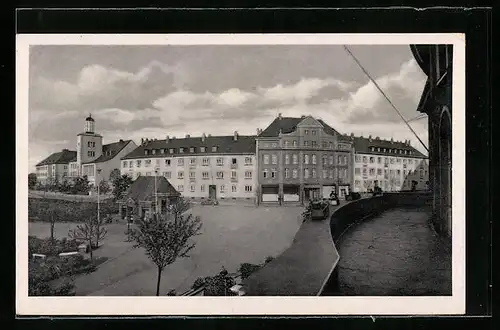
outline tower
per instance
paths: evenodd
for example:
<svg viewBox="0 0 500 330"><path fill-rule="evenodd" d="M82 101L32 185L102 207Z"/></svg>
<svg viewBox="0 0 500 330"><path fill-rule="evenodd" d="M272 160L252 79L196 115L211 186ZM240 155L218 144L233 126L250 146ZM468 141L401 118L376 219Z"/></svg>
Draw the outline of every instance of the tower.
<svg viewBox="0 0 500 330"><path fill-rule="evenodd" d="M90 114L85 120L84 132L77 135L77 161L80 166L83 163L90 162L96 159L101 156L102 152L102 136L95 133L95 121Z"/></svg>

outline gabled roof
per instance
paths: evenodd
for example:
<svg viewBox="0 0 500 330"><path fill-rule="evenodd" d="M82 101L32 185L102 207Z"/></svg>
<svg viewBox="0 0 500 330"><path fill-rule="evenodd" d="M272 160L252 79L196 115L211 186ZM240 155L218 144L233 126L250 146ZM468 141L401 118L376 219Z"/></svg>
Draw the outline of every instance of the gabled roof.
<svg viewBox="0 0 500 330"><path fill-rule="evenodd" d="M96 159L92 161L85 163L100 163L105 162L112 159L124 148L133 140L121 140L119 141L114 143L103 145L102 150L102 155Z"/></svg>
<svg viewBox="0 0 500 330"><path fill-rule="evenodd" d="M428 158L426 156L416 149L410 145L403 142L385 140L373 138L369 139L370 138L358 137L349 137L354 144L355 153L362 153L378 155L391 156L403 157L422 158ZM392 153L380 151L380 152L370 150L370 147L380 148L393 149L407 150L412 152L412 154L406 154Z"/></svg>
<svg viewBox="0 0 500 330"><path fill-rule="evenodd" d="M71 151L67 149L63 149L61 152L57 152L52 154L48 157L36 165L36 166L40 166L54 164L67 164L70 162L76 161L77 157L77 152L75 151Z"/></svg>
<svg viewBox="0 0 500 330"><path fill-rule="evenodd" d="M170 196L180 196L180 194L170 183L165 177L161 176L156 177L152 176L139 176L130 186L121 201L125 202L130 199L132 199L137 202L143 201L150 200L155 197L155 178L156 182L157 193L160 194Z"/></svg>
<svg viewBox="0 0 500 330"><path fill-rule="evenodd" d="M277 117L271 124L258 135L258 137L278 137L281 129L282 134L287 134L292 132L296 130L298 124L306 118L298 117ZM340 134L337 131L320 119L316 119L319 123L323 125L323 129L327 134L334 135Z"/></svg>
<svg viewBox="0 0 500 330"><path fill-rule="evenodd" d="M121 159L152 158L170 156L184 156L206 154L250 154L255 153L255 136L244 136L238 135L236 141L233 136L209 136L205 137L203 142L202 137L176 138L172 138L160 140L151 140L140 146ZM213 146L217 146L217 151L212 151ZM205 152L202 152L200 147L206 147ZM184 153L179 152L180 148L184 148ZM170 148L174 150L174 153L169 153ZM190 152L190 148L194 148L194 152ZM155 150L155 154L152 154L151 150ZM148 154L144 153L147 149Z"/></svg>

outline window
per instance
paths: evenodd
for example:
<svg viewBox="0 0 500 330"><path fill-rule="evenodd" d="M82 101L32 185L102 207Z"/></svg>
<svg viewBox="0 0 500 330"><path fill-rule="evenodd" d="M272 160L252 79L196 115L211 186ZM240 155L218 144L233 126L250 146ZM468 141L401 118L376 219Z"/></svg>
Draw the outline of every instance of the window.
<svg viewBox="0 0 500 330"><path fill-rule="evenodd" d="M200 146L200 151L202 152L206 152L206 147L202 146L201 148Z"/></svg>
<svg viewBox="0 0 500 330"><path fill-rule="evenodd" d="M126 161L123 162L123 167L126 168L128 167L128 162Z"/></svg>
<svg viewBox="0 0 500 330"><path fill-rule="evenodd" d="M403 159L403 164L407 164L407 160L405 159Z"/></svg>
<svg viewBox="0 0 500 330"><path fill-rule="evenodd" d="M247 179L251 179L252 177L252 171L245 171L245 178Z"/></svg>
<svg viewBox="0 0 500 330"><path fill-rule="evenodd" d="M219 179L223 179L224 177L224 172L222 171L218 171L216 174L216 178Z"/></svg>
<svg viewBox="0 0 500 330"><path fill-rule="evenodd" d="M182 147L179 148L179 153L184 153L184 148Z"/></svg>
<svg viewBox="0 0 500 330"><path fill-rule="evenodd" d="M236 179L237 177L237 172L235 171L231 171L231 179Z"/></svg>
<svg viewBox="0 0 500 330"><path fill-rule="evenodd" d="M160 164L160 159L156 159L156 161L155 161L157 168Z"/></svg>
<svg viewBox="0 0 500 330"><path fill-rule="evenodd" d="M171 160L169 159L165 159L165 166L170 166L171 164Z"/></svg>
<svg viewBox="0 0 500 330"><path fill-rule="evenodd" d="M298 177L298 173L297 169L293 169L292 172L292 178L296 179Z"/></svg>
<svg viewBox="0 0 500 330"><path fill-rule="evenodd" d="M307 135L309 134L309 130L305 129L307 130L304 130L304 134Z"/></svg>
<svg viewBox="0 0 500 330"><path fill-rule="evenodd" d="M252 157L245 157L245 165L252 165Z"/></svg>
<svg viewBox="0 0 500 330"><path fill-rule="evenodd" d="M145 161L145 167L150 167L151 165L151 161L152 160L148 159L146 160Z"/></svg>
<svg viewBox="0 0 500 330"><path fill-rule="evenodd" d="M195 165L196 163L196 158L190 158L190 165Z"/></svg>
<svg viewBox="0 0 500 330"><path fill-rule="evenodd" d="M272 158L272 164L275 165L277 164L277 155L273 154L271 158Z"/></svg>
<svg viewBox="0 0 500 330"><path fill-rule="evenodd" d="M370 163L374 163L375 162L375 158L374 157L370 157L369 161L370 159Z"/></svg>
<svg viewBox="0 0 500 330"><path fill-rule="evenodd" d="M268 171L269 170L265 169L263 171L263 176L264 178L268 178L269 176Z"/></svg>
<svg viewBox="0 0 500 330"><path fill-rule="evenodd" d="M287 140L283 142L283 144L285 148L289 147L289 141Z"/></svg>
<svg viewBox="0 0 500 330"><path fill-rule="evenodd" d="M180 171L176 174L178 174L177 177L179 179L183 179L184 177L184 172L182 171Z"/></svg>
<svg viewBox="0 0 500 330"><path fill-rule="evenodd" d="M237 163L237 158L232 158L232 160L231 160L233 165L236 165Z"/></svg>
<svg viewBox="0 0 500 330"><path fill-rule="evenodd" d="M358 175L360 174L360 168L355 168L355 174Z"/></svg>
<svg viewBox="0 0 500 330"><path fill-rule="evenodd" d="M172 148L170 148L169 151L170 154L173 154L174 153L174 149Z"/></svg>
<svg viewBox="0 0 500 330"><path fill-rule="evenodd" d="M217 152L217 146L213 146L212 148L212 152Z"/></svg>
<svg viewBox="0 0 500 330"><path fill-rule="evenodd" d="M204 166L208 166L210 162L209 159L210 158L206 158L206 157L202 159L202 165Z"/></svg>
<svg viewBox="0 0 500 330"><path fill-rule="evenodd" d="M334 164L334 157L335 156L331 155L329 157L329 164L332 165Z"/></svg>
<svg viewBox="0 0 500 330"><path fill-rule="evenodd" d="M315 136L317 132L315 131L317 130L311 130L312 135Z"/></svg>
<svg viewBox="0 0 500 330"><path fill-rule="evenodd" d="M403 170L403 175L406 176L407 172L407 170Z"/></svg>
<svg viewBox="0 0 500 330"><path fill-rule="evenodd" d="M194 147L190 147L189 149L190 153L194 153L195 152L195 148Z"/></svg>
<svg viewBox="0 0 500 330"><path fill-rule="evenodd" d="M273 143L271 144L272 148L277 148L277 143Z"/></svg>
<svg viewBox="0 0 500 330"><path fill-rule="evenodd" d="M309 145L309 141L305 141L303 142L304 146L304 147L308 147Z"/></svg>
<svg viewBox="0 0 500 330"><path fill-rule="evenodd" d="M304 164L309 164L309 155L305 154L307 155L304 155Z"/></svg>
<svg viewBox="0 0 500 330"><path fill-rule="evenodd" d="M409 164L412 164L414 162L412 161L414 160L410 159L408 160Z"/></svg>
<svg viewBox="0 0 500 330"><path fill-rule="evenodd" d="M316 170L314 169L313 168L311 174L312 172L312 178L316 178Z"/></svg>
<svg viewBox="0 0 500 330"><path fill-rule="evenodd" d="M292 156L293 164L298 164L298 156L297 154L293 154Z"/></svg>
<svg viewBox="0 0 500 330"><path fill-rule="evenodd" d="M371 176L375 175L375 169L371 168L369 170L369 175Z"/></svg>
<svg viewBox="0 0 500 330"><path fill-rule="evenodd" d="M311 141L311 146L314 148L318 147L317 146L317 142L315 141Z"/></svg>
<svg viewBox="0 0 500 330"><path fill-rule="evenodd" d="M304 177L305 179L309 178L309 169L304 169Z"/></svg>
<svg viewBox="0 0 500 330"><path fill-rule="evenodd" d="M355 157L355 162L358 163L361 161L361 156L357 155Z"/></svg>
<svg viewBox="0 0 500 330"><path fill-rule="evenodd" d="M245 185L245 192L252 192L252 186L250 185Z"/></svg>
<svg viewBox="0 0 500 330"><path fill-rule="evenodd" d="M334 170L329 170L329 178L332 179L333 179L334 175Z"/></svg>
<svg viewBox="0 0 500 330"><path fill-rule="evenodd" d="M367 157L365 156L363 156L363 163L367 163Z"/></svg>
<svg viewBox="0 0 500 330"><path fill-rule="evenodd" d="M272 169L271 172L271 176L272 178L276 178L277 177L277 173L276 169Z"/></svg>
<svg viewBox="0 0 500 330"><path fill-rule="evenodd" d="M326 170L322 170L322 177L323 179L327 179L328 175L328 171Z"/></svg>
<svg viewBox="0 0 500 330"><path fill-rule="evenodd" d="M328 142L327 141L323 141L322 144L322 148L327 148L328 146Z"/></svg>
<svg viewBox="0 0 500 330"><path fill-rule="evenodd" d="M182 185L178 185L178 189L176 189L180 192L183 192L184 188L184 186Z"/></svg>
<svg viewBox="0 0 500 330"><path fill-rule="evenodd" d="M328 160L326 156L323 156L322 159L322 163L323 165L327 165L328 161Z"/></svg>
<svg viewBox="0 0 500 330"><path fill-rule="evenodd" d="M225 191L225 185L220 185L220 193L224 193Z"/></svg>
<svg viewBox="0 0 500 330"><path fill-rule="evenodd" d="M217 157L216 162L217 165L219 166L223 166L223 158L221 157Z"/></svg>
<svg viewBox="0 0 500 330"><path fill-rule="evenodd" d="M362 170L363 175L366 175L367 174L367 170L368 169L364 168Z"/></svg>
<svg viewBox="0 0 500 330"><path fill-rule="evenodd" d="M204 184L200 186L200 190L201 192L205 192L205 185Z"/></svg>
<svg viewBox="0 0 500 330"><path fill-rule="evenodd" d="M232 185L231 189L233 193L236 193L237 191L237 186L236 185Z"/></svg>
<svg viewBox="0 0 500 330"><path fill-rule="evenodd" d="M295 147L297 147L297 141L295 140L292 141L292 146Z"/></svg>
<svg viewBox="0 0 500 330"><path fill-rule="evenodd" d="M329 148L332 149L334 148L334 146L333 142L330 142L329 144Z"/></svg>
<svg viewBox="0 0 500 330"><path fill-rule="evenodd" d="M163 149L160 149L161 154L164 154L165 153L165 149L161 148Z"/></svg>
<svg viewBox="0 0 500 330"><path fill-rule="evenodd" d="M312 164L316 164L316 156L314 153L312 156Z"/></svg>
<svg viewBox="0 0 500 330"><path fill-rule="evenodd" d="M137 167L141 167L141 160L138 160L136 161Z"/></svg>
<svg viewBox="0 0 500 330"><path fill-rule="evenodd" d="M285 154L285 163L286 165L290 164L290 159L289 154Z"/></svg>
<svg viewBox="0 0 500 330"><path fill-rule="evenodd" d="M269 155L265 154L263 157L264 164L267 164L265 165L269 164Z"/></svg>
<svg viewBox="0 0 500 330"><path fill-rule="evenodd" d="M178 166L183 166L184 164L184 159L182 158L178 158L177 162Z"/></svg>
<svg viewBox="0 0 500 330"><path fill-rule="evenodd" d="M204 179L208 179L209 177L209 172L202 172L202 178Z"/></svg>
<svg viewBox="0 0 500 330"><path fill-rule="evenodd" d="M190 171L189 176L190 179L195 179L196 177L196 172L192 171Z"/></svg>
<svg viewBox="0 0 500 330"><path fill-rule="evenodd" d="M289 173L290 175L289 170L288 168L287 168L285 168L284 171L285 178L289 178Z"/></svg>
<svg viewBox="0 0 500 330"><path fill-rule="evenodd" d="M156 150L154 149L151 150L153 155L157 154L156 153Z"/></svg>
<svg viewBox="0 0 500 330"><path fill-rule="evenodd" d="M377 163L380 164L381 164L382 160L382 158L381 157L377 157Z"/></svg>
<svg viewBox="0 0 500 330"><path fill-rule="evenodd" d="M394 164L394 158L391 158L390 160L390 164Z"/></svg>
<svg viewBox="0 0 500 330"><path fill-rule="evenodd" d="M401 163L401 159L399 158L397 158L396 161L397 163Z"/></svg>
<svg viewBox="0 0 500 330"><path fill-rule="evenodd" d="M171 172L163 172L163 176L168 179L172 178L171 177Z"/></svg>
<svg viewBox="0 0 500 330"><path fill-rule="evenodd" d="M190 186L190 190L191 192L195 192L195 185L193 184L191 185Z"/></svg>
<svg viewBox="0 0 500 330"><path fill-rule="evenodd" d="M382 175L382 169L377 169L377 175Z"/></svg>
<svg viewBox="0 0 500 330"><path fill-rule="evenodd" d="M344 155L343 158L343 164L347 165L348 164L348 160L347 156Z"/></svg>

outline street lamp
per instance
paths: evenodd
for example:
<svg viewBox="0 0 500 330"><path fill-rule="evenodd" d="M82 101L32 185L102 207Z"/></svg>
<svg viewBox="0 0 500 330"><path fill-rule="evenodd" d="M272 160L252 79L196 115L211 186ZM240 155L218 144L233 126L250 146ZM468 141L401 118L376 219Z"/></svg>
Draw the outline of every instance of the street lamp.
<svg viewBox="0 0 500 330"><path fill-rule="evenodd" d="M100 219L100 190L99 174L101 173L101 169L97 169L97 175L96 179L97 185L97 223L99 223Z"/></svg>
<svg viewBox="0 0 500 330"><path fill-rule="evenodd" d="M155 192L155 212L157 216L158 214L158 203L157 186L157 175L159 171L158 168L155 168L154 186Z"/></svg>

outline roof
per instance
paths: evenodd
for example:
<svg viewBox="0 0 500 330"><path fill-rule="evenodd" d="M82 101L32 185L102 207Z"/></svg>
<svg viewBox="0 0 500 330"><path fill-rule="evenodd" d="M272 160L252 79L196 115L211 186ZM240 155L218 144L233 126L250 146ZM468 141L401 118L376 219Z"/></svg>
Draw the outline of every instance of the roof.
<svg viewBox="0 0 500 330"><path fill-rule="evenodd" d="M351 139L354 143L355 153L362 153L380 155L396 155L399 157L425 158L429 158L423 154L419 151L410 145L403 142L386 140L374 138L355 137L351 137ZM370 150L370 147L392 149L398 149L411 151L413 153L411 155L407 154L398 154L385 152L381 151L379 152Z"/></svg>
<svg viewBox="0 0 500 330"><path fill-rule="evenodd" d="M90 113L89 116L84 120L88 121L92 121L93 123L94 119L90 116L92 115Z"/></svg>
<svg viewBox="0 0 500 330"><path fill-rule="evenodd" d="M67 164L70 162L76 161L77 157L77 152L75 151L71 151L67 149L63 149L61 152L57 152L52 154L48 157L36 165L37 166L47 165L52 164Z"/></svg>
<svg viewBox="0 0 500 330"><path fill-rule="evenodd" d="M100 163L105 162L114 158L124 147L128 145L132 140L121 140L119 141L114 143L108 144L102 146L102 155L96 159L92 161L86 162L86 164L91 163Z"/></svg>
<svg viewBox="0 0 500 330"><path fill-rule="evenodd" d="M260 133L258 137L278 137L281 129L282 134L287 134L292 132L296 130L297 125L305 119L301 117L277 117L269 126ZM337 131L320 119L315 119L324 126L324 130L327 134L334 135L340 134Z"/></svg>
<svg viewBox="0 0 500 330"><path fill-rule="evenodd" d="M121 159L151 158L160 157L165 157L165 155L178 156L182 156L206 154L254 154L256 149L255 140L255 136L244 136L238 135L235 141L233 135L231 136L207 136L203 142L202 137L192 137L179 139L175 138L169 138L168 143L166 139L160 140L151 140L138 147ZM205 153L201 151L200 147L206 147ZM213 146L217 146L217 151L212 151ZM184 148L184 153L179 152L180 148ZM190 148L194 148L194 152L190 152ZM169 149L173 149L173 153L169 153ZM151 154L151 150L155 150L155 154ZM149 150L147 156L145 150ZM163 155L161 150L164 150Z"/></svg>
<svg viewBox="0 0 500 330"><path fill-rule="evenodd" d="M161 176L156 177L152 176L139 176L130 186L121 201L125 201L129 199L132 199L136 201L145 201L154 198L155 190L155 178L156 180L156 186L158 194L166 194L169 196L180 196L180 194L170 183L165 177Z"/></svg>

